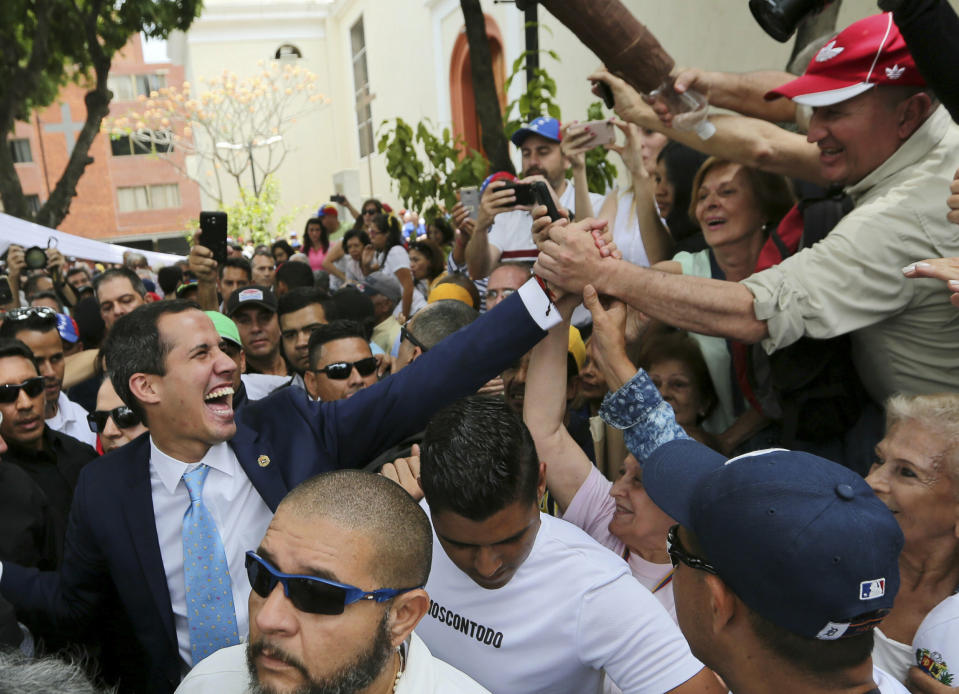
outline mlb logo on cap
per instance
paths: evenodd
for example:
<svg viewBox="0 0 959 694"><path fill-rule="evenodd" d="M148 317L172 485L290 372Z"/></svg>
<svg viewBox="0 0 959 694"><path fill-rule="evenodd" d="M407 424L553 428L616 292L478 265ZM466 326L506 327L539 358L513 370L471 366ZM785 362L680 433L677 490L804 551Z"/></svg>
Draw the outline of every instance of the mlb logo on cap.
<svg viewBox="0 0 959 694"><path fill-rule="evenodd" d="M860 583L860 600L870 600L879 598L885 596L885 578L880 578L868 581L864 581Z"/></svg>

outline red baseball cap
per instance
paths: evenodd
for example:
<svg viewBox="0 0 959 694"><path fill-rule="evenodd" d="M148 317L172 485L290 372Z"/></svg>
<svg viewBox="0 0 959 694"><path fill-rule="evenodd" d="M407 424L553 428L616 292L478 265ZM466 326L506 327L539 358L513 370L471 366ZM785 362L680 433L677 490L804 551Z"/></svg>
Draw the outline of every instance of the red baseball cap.
<svg viewBox="0 0 959 694"><path fill-rule="evenodd" d="M766 94L766 100L786 97L800 104L815 107L832 105L852 98L877 85L925 86L925 82L919 72L903 38L893 20L892 13L884 13L865 18L852 24L826 43L813 57L803 75Z"/></svg>

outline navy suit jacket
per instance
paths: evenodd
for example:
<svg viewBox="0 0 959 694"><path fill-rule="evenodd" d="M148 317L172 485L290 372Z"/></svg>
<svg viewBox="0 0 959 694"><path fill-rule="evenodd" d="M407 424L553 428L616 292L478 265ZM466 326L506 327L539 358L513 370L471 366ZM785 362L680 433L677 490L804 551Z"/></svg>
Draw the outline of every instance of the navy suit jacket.
<svg viewBox="0 0 959 694"><path fill-rule="evenodd" d="M445 340L398 373L344 401L313 403L300 388L283 388L263 400L248 402L236 413L237 431L230 443L241 466L270 509L274 511L287 492L307 478L332 469L362 467L385 448L424 428L432 414L455 400L472 393L531 349L545 334L531 318L518 293ZM127 653L120 668L126 685L139 691L171 692L182 678L172 608L155 525L150 479L148 433L133 442L85 466L78 481L70 513L64 558L59 572L44 572L4 563L0 591L15 607L20 618L41 628L53 629L82 638L118 597L129 619L142 653Z"/></svg>

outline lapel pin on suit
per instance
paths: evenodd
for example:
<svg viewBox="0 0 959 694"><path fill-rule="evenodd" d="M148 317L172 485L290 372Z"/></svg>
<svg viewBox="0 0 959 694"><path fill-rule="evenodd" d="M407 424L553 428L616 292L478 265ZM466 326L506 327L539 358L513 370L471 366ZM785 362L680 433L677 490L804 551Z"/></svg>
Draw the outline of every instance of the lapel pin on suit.
<svg viewBox="0 0 959 694"><path fill-rule="evenodd" d="M271 461L268 455L260 455L257 459L258 465L262 468L269 466Z"/></svg>

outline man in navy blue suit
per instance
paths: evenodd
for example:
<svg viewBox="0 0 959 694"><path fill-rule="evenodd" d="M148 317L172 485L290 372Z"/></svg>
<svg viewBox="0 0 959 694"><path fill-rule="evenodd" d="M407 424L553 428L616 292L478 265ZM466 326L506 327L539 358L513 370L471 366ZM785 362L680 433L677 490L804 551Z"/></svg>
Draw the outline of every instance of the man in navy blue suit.
<svg viewBox="0 0 959 694"><path fill-rule="evenodd" d="M169 693L188 669L209 652L247 632L249 583L244 567L244 552L257 546L279 501L294 486L315 474L337 468L360 467L385 448L423 428L434 411L475 390L531 348L560 317L536 282L532 280L498 309L435 346L407 368L345 401L312 403L301 389L285 388L234 413L231 384L236 365L219 347L220 339L208 317L190 303L168 302L149 304L116 321L105 348L107 367L120 398L143 417L150 431L124 447L88 465L78 481L70 516L64 560L60 571L44 573L10 564L0 566L0 591L26 622L76 635L84 633L108 607L119 602L133 625L137 649L128 648L120 667L126 688ZM220 593L198 601L195 585L197 571L213 572L202 580L219 586ZM192 528L203 538L199 542L187 541Z"/></svg>

